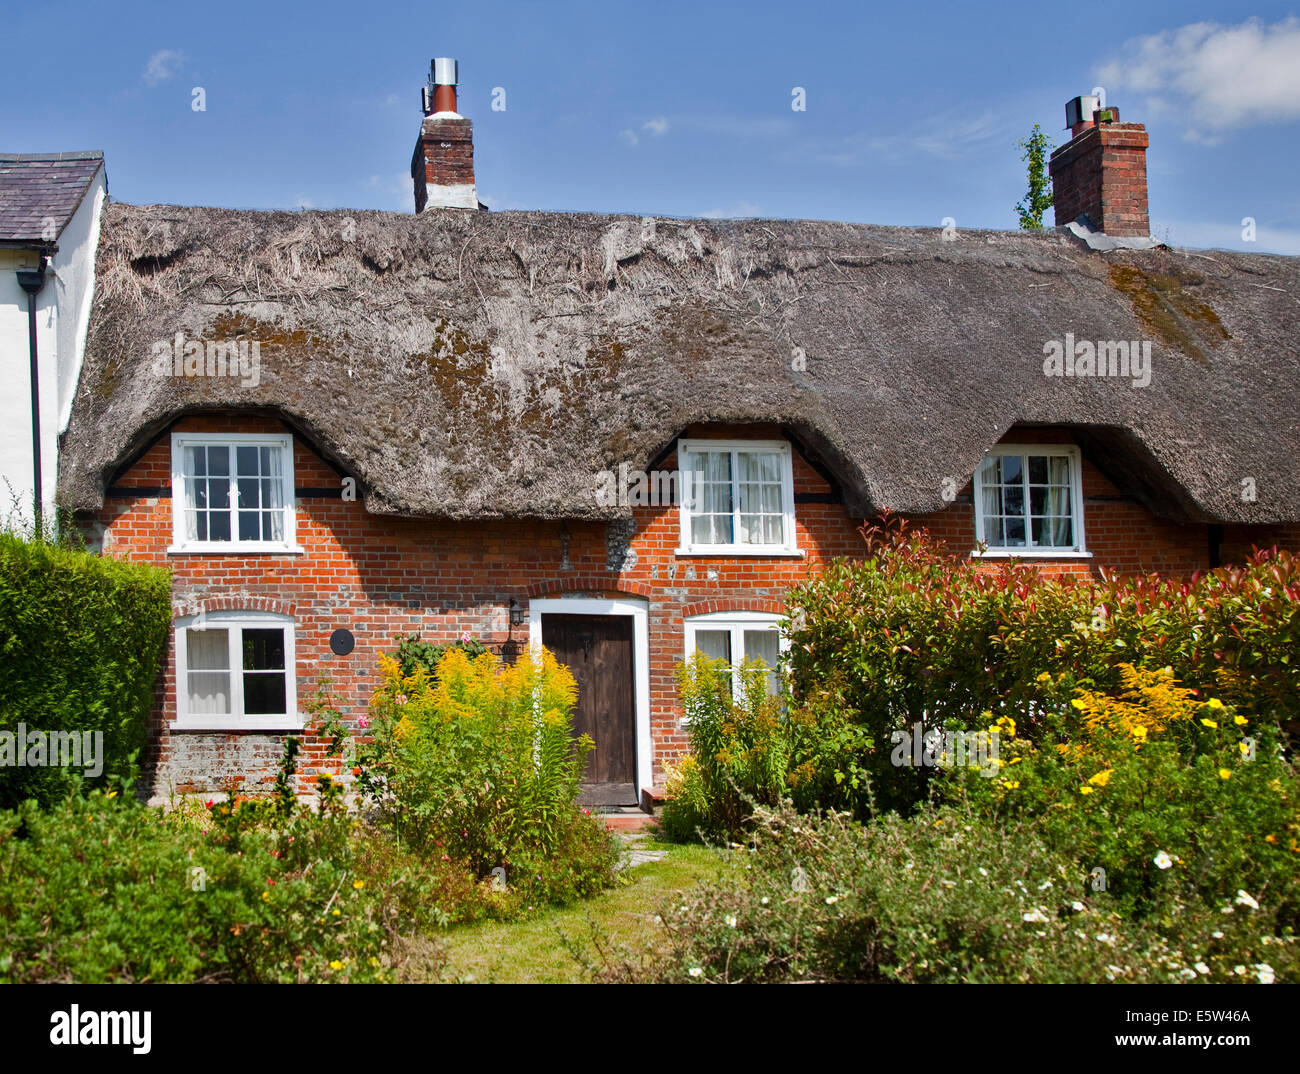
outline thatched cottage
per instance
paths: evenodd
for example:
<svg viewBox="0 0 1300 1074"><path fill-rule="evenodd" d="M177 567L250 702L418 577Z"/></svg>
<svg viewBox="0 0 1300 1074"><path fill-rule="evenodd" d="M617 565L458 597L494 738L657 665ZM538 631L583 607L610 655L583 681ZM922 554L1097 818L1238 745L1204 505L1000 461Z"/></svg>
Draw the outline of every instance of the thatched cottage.
<svg viewBox="0 0 1300 1074"><path fill-rule="evenodd" d="M591 800L635 804L685 744L672 669L691 652L777 659L784 588L835 557L861 555L857 524L885 509L907 515L971 556L1029 558L1051 572L1206 570L1268 543L1300 548L1300 371L1296 356L1300 263L1287 257L1164 249L1147 238L1143 129L1088 110L1053 163L1072 227L1039 234L761 220L719 222L477 209L471 127L455 110L453 75L435 83L412 161L417 212L258 212L170 206L105 206L86 359L61 452L59 498L100 534L106 551L172 568L176 619L149 768L155 792L220 790L268 779L317 679L329 676L353 720L363 716L378 655L398 632L447 641L469 631L497 647L542 640L574 667L584 690L577 721L594 736Z"/></svg>

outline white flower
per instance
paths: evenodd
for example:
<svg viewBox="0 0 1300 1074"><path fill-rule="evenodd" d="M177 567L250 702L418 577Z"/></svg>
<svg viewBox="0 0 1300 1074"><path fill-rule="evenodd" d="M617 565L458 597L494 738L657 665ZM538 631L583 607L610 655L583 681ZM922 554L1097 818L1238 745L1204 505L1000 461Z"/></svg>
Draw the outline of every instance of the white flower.
<svg viewBox="0 0 1300 1074"><path fill-rule="evenodd" d="M1246 969L1244 965L1239 964L1234 966L1233 973L1240 976L1246 974Z"/></svg>
<svg viewBox="0 0 1300 1074"><path fill-rule="evenodd" d="M769 898L765 895L761 900L761 905L769 905Z"/></svg>
<svg viewBox="0 0 1300 1074"><path fill-rule="evenodd" d="M1039 886L1038 891L1046 890L1052 887L1053 885L1052 881L1049 879Z"/></svg>
<svg viewBox="0 0 1300 1074"><path fill-rule="evenodd" d="M1113 938L1110 934L1102 933L1096 935L1095 938L1097 942L1108 943L1112 942Z"/></svg>
<svg viewBox="0 0 1300 1074"><path fill-rule="evenodd" d="M727 915L724 922L731 928L737 928L737 919L735 915Z"/></svg>
<svg viewBox="0 0 1300 1074"><path fill-rule="evenodd" d="M1216 939L1223 939L1225 934L1221 931L1216 931L1212 933L1212 937Z"/></svg>
<svg viewBox="0 0 1300 1074"><path fill-rule="evenodd" d="M688 970L688 975L693 978L697 978L703 975L703 970L699 967L693 967Z"/></svg>
<svg viewBox="0 0 1300 1074"><path fill-rule="evenodd" d="M1033 910L1022 914L1023 921L1037 923L1047 923L1050 919L1040 907Z"/></svg>
<svg viewBox="0 0 1300 1074"><path fill-rule="evenodd" d="M1073 910L1080 912L1085 909L1084 905L1081 901L1073 901L1071 905Z"/></svg>
<svg viewBox="0 0 1300 1074"><path fill-rule="evenodd" d="M955 887L955 882L948 880L944 880L940 882L942 886L950 888Z"/></svg>
<svg viewBox="0 0 1300 1074"><path fill-rule="evenodd" d="M654 920L655 925L662 925L662 919L660 915L655 915Z"/></svg>
<svg viewBox="0 0 1300 1074"><path fill-rule="evenodd" d="M834 905L838 900L838 896L833 895L826 897L825 901L827 905Z"/></svg>
<svg viewBox="0 0 1300 1074"><path fill-rule="evenodd" d="M1153 861L1161 870L1166 870L1172 867L1174 863L1172 858L1165 852L1161 849L1154 858Z"/></svg>
<svg viewBox="0 0 1300 1074"><path fill-rule="evenodd" d="M1197 977L1197 973L1195 970L1186 968L1180 971L1180 976L1191 979L1195 979Z"/></svg>
<svg viewBox="0 0 1300 1074"><path fill-rule="evenodd" d="M1241 905L1246 906L1253 910L1258 910L1259 906L1258 902L1244 890L1239 889L1236 899L1234 901L1236 905Z"/></svg>
<svg viewBox="0 0 1300 1074"><path fill-rule="evenodd" d="M989 875L988 871L985 868L981 867L978 870L981 876L988 877Z"/></svg>
<svg viewBox="0 0 1300 1074"><path fill-rule="evenodd" d="M1260 984L1272 984L1275 980L1275 972L1271 966L1265 963L1261 963L1254 966L1257 972L1257 978Z"/></svg>
<svg viewBox="0 0 1300 1074"><path fill-rule="evenodd" d="M910 862L906 862L904 866L905 870L911 870L914 863Z"/></svg>
<svg viewBox="0 0 1300 1074"><path fill-rule="evenodd" d="M1202 961L1199 961L1194 964L1195 971L1201 975L1207 975L1210 973L1210 969L1206 963Z"/></svg>

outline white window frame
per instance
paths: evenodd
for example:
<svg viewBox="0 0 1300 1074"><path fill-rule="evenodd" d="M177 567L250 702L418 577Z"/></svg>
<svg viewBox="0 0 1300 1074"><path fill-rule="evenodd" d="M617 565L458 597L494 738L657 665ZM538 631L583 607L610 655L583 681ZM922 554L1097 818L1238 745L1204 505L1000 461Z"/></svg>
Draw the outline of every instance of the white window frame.
<svg viewBox="0 0 1300 1074"><path fill-rule="evenodd" d="M675 555L716 556L801 556L805 554L798 548L795 521L792 455L790 442L783 440L752 440L683 439L678 442L677 453L681 493L679 546L675 551ZM735 491L738 469L734 457L736 452L769 452L780 455L783 508L783 531L785 539L782 544L762 545L737 543L723 544L696 544L692 542L691 509L694 500L692 454L705 451L733 453L732 477L733 487L733 535L739 533L739 498Z"/></svg>
<svg viewBox="0 0 1300 1074"><path fill-rule="evenodd" d="M731 650L733 659L733 672L741 665L734 660L738 653L742 664L744 659L744 631L758 626L776 630L778 634L778 657L783 656L790 649L790 641L786 631L780 628L786 617L780 614L748 611L708 613L690 617L684 620L685 634L685 657L688 665L697 651L696 634L699 630L717 631L726 630L731 631ZM738 703L741 699L741 677L733 673L732 679L733 697Z"/></svg>
<svg viewBox="0 0 1300 1074"><path fill-rule="evenodd" d="M1027 543L1022 546L990 545L982 554L977 546L970 555L977 558L1034 558L1051 559L1092 558L1085 544L1081 456L1078 446L1065 444L1009 444L995 446L986 452L975 472L973 480L973 503L977 545L986 539L982 502L982 474L984 461L991 456L1019 456L1025 459L1025 507L1026 541L1032 540L1032 524L1029 512L1028 456L1060 456L1069 459L1070 469L1072 528L1075 544L1069 547L1051 546L1037 546Z"/></svg>
<svg viewBox="0 0 1300 1074"><path fill-rule="evenodd" d="M306 724L297 707L296 633L294 617L275 613L252 611L221 611L184 617L175 622L176 676L176 716L171 726L178 730L224 731L229 730L301 730ZM283 628L284 636L286 695L286 714L245 715L243 710L242 629ZM231 714L188 713L188 635L190 631L211 628L228 630L231 700Z"/></svg>
<svg viewBox="0 0 1300 1074"><path fill-rule="evenodd" d="M171 442L173 542L168 553L277 553L301 554L304 550L296 543L293 452L293 437L289 434L203 433L173 432ZM184 466L185 448L191 446L225 446L232 449L232 486L236 479L233 449L241 446L276 447L282 451L282 495L284 503L283 541L240 541L187 540L185 534L185 512L188 506ZM237 533L237 518L232 517L232 535ZM231 493L237 503L237 490L232 487Z"/></svg>

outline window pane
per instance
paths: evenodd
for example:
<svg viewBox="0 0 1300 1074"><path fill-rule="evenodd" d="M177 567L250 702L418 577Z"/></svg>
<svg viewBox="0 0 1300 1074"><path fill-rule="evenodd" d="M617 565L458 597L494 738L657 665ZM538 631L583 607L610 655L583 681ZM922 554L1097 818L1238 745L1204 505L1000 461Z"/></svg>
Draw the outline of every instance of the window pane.
<svg viewBox="0 0 1300 1074"><path fill-rule="evenodd" d="M245 509L254 509L260 507L260 483L257 479L241 478L237 481L238 501L239 507Z"/></svg>
<svg viewBox="0 0 1300 1074"><path fill-rule="evenodd" d="M696 630L695 635L696 651L712 659L721 659L731 663L731 634L729 630Z"/></svg>
<svg viewBox="0 0 1300 1074"><path fill-rule="evenodd" d="M1048 479L1048 457L1042 456L1029 456L1028 460L1029 470L1029 479L1031 483L1040 484L1046 483Z"/></svg>
<svg viewBox="0 0 1300 1074"><path fill-rule="evenodd" d="M207 446L207 455L208 473L212 476L228 477L230 473L229 447L224 446Z"/></svg>
<svg viewBox="0 0 1300 1074"><path fill-rule="evenodd" d="M245 672L244 677L244 712L248 715L286 715L286 677L283 672L261 673Z"/></svg>
<svg viewBox="0 0 1300 1074"><path fill-rule="evenodd" d="M242 662L244 670L249 671L270 670L274 669L281 670L285 669L284 632L282 628L247 628L242 631Z"/></svg>
<svg viewBox="0 0 1300 1074"><path fill-rule="evenodd" d="M1031 485L1030 490L1030 511L1033 516L1040 516L1046 513L1047 508L1046 506L1048 490L1046 486Z"/></svg>
<svg viewBox="0 0 1300 1074"><path fill-rule="evenodd" d="M1009 517L1005 519L1004 546L1021 546L1025 544L1025 524L1023 518Z"/></svg>
<svg viewBox="0 0 1300 1074"><path fill-rule="evenodd" d="M1004 513L1008 515L1022 515L1024 511L1024 491L1021 485L1005 487L1003 491Z"/></svg>
<svg viewBox="0 0 1300 1074"><path fill-rule="evenodd" d="M240 476L258 476L258 448L254 446L238 446L236 450L237 458L237 471Z"/></svg>
<svg viewBox="0 0 1300 1074"><path fill-rule="evenodd" d="M1054 484L1070 485L1070 458L1065 456L1051 456L1050 461L1050 481Z"/></svg>
<svg viewBox="0 0 1300 1074"><path fill-rule="evenodd" d="M228 670L229 644L228 633L225 629L213 630L186 630L188 712L192 714L230 714L230 674Z"/></svg>
<svg viewBox="0 0 1300 1074"><path fill-rule="evenodd" d="M229 510L219 512L213 511L208 516L208 530L207 539L213 541L229 541L231 537L231 522Z"/></svg>
<svg viewBox="0 0 1300 1074"><path fill-rule="evenodd" d="M1000 470L1000 479L1002 483L1007 484L1022 482L1023 478L1022 461L1020 456L1005 455L999 456Z"/></svg>
<svg viewBox="0 0 1300 1074"><path fill-rule="evenodd" d="M766 679L768 693L775 696L779 691L777 670L779 659L779 632L771 628L745 629L744 634L745 660L761 659L769 669Z"/></svg>

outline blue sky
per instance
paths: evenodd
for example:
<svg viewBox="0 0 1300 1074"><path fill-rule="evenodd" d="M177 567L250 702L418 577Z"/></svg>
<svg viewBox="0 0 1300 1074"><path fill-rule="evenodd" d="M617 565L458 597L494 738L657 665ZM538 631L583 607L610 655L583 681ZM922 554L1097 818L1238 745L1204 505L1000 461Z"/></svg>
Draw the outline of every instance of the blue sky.
<svg viewBox="0 0 1300 1074"><path fill-rule="evenodd" d="M310 5L78 3L18 7L7 15L9 39L26 57L0 70L6 107L0 151L105 150L111 194L116 200L265 208L413 208L408 167L419 123L419 91L433 55L460 60L461 112L474 119L478 193L493 209L536 208L685 216L766 216L934 226L950 215L960 227L1013 229L1026 180L1016 144L1038 122L1061 144L1066 100L1101 84L1125 120L1146 122L1152 231L1174 245L1300 253L1300 20L1291 6L1185 2L935 4L658 2L654 4L534 2L362 5L321 0ZM1242 241L1242 218L1256 220L1256 242ZM805 89L806 111L791 110L793 88ZM203 87L206 110L192 110L194 87ZM490 107L497 86L505 90L505 111Z"/></svg>

